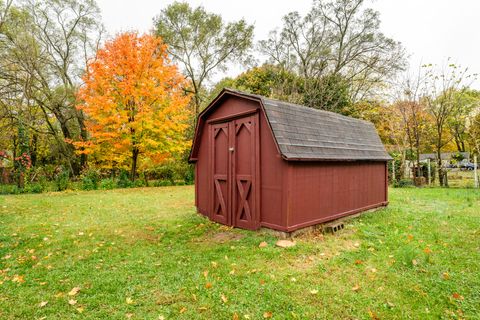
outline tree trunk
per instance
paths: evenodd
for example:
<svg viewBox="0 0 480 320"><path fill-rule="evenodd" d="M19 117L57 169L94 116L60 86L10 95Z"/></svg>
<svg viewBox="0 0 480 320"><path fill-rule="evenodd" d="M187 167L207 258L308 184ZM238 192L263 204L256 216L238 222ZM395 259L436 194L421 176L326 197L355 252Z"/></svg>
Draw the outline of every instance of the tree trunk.
<svg viewBox="0 0 480 320"><path fill-rule="evenodd" d="M75 149L73 145L69 142L64 145L66 146L65 150L66 152L65 156L67 157L68 165L69 163L71 173L75 177L79 175L81 170L81 167L75 156ZM54 114L59 123L64 139L72 140L72 135L69 128L68 129L67 121L63 115L60 111L53 111Z"/></svg>
<svg viewBox="0 0 480 320"><path fill-rule="evenodd" d="M132 161L131 166L130 177L131 181L135 181L136 174L137 168L137 164L139 152L138 148L134 147L132 150L132 155L131 159Z"/></svg>
<svg viewBox="0 0 480 320"><path fill-rule="evenodd" d="M439 180L439 182L440 186L444 187L444 177L442 164L441 155L441 149L437 147L437 169Z"/></svg>
<svg viewBox="0 0 480 320"><path fill-rule="evenodd" d="M35 132L32 136L32 140L30 148L30 152L31 162L32 167L36 167L37 162L37 158L38 140L38 136Z"/></svg>
<svg viewBox="0 0 480 320"><path fill-rule="evenodd" d="M83 112L81 110L77 110L76 115L77 120L80 130L80 136L83 142L88 140L88 133L85 125L84 116ZM80 157L80 166L82 169L86 167L88 158L86 154L82 153Z"/></svg>
<svg viewBox="0 0 480 320"><path fill-rule="evenodd" d="M420 153L419 151L419 147L417 144L416 149L416 177L418 178L423 176L423 173L420 165L420 161L419 157Z"/></svg>

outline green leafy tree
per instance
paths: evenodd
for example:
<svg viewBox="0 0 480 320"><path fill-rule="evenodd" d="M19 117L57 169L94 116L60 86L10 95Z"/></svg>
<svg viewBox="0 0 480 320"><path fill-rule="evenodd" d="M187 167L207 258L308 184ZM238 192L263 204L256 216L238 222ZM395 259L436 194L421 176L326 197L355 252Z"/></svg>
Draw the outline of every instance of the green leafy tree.
<svg viewBox="0 0 480 320"><path fill-rule="evenodd" d="M434 139L435 151L437 158L437 171L439 178L439 182L441 186L447 186L445 178L445 172L442 163L441 154L443 149L451 140L448 128L448 123L459 109L459 105L457 99L459 93L461 94L465 93L469 85L474 79L473 75L469 73L468 68L463 68L454 64L449 62L448 66L440 69L430 64L424 66L426 75L423 86L423 101L425 102L427 111L432 117L434 125Z"/></svg>
<svg viewBox="0 0 480 320"><path fill-rule="evenodd" d="M87 132L83 112L76 108L75 93L81 82L80 78L85 69L87 59L93 56L103 30L100 20L100 11L93 0L44 0L40 1L24 0L17 6L12 6L3 17L0 33L0 80L9 85L0 87L0 107L15 106L8 115L14 119L26 109L38 111L42 117L42 132L50 136L62 160L73 174L78 174L87 161L86 155L77 156L74 151L73 141L78 139L87 140ZM38 130L35 122L25 122L31 129Z"/></svg>
<svg viewBox="0 0 480 320"><path fill-rule="evenodd" d="M455 106L447 125L453 138L456 147L459 152L465 152L467 149L469 136L468 131L469 125L471 121L472 115L480 105L480 92L469 89L464 90L466 91L461 91L454 93L453 100Z"/></svg>
<svg viewBox="0 0 480 320"><path fill-rule="evenodd" d="M225 78L218 83L211 92L210 99L213 99L225 86L255 94L309 106L314 108L342 113L346 113L351 105L349 95L349 87L345 80L339 75L329 75L319 78L306 79L279 66L269 64L265 64L261 66L252 68L241 74L235 78ZM306 87L316 89L307 91Z"/></svg>
<svg viewBox="0 0 480 320"><path fill-rule="evenodd" d="M220 15L209 13L202 7L192 8L187 2L175 2L166 8L154 19L156 35L160 36L167 45L173 60L181 65L185 74L191 81L192 90L194 95L195 115L199 112L205 90L206 83L215 72L221 70L226 70L228 63L236 62L246 64L250 59L249 50L252 45L254 27L244 20L228 23L224 22Z"/></svg>
<svg viewBox="0 0 480 320"><path fill-rule="evenodd" d="M469 123L468 129L469 141L471 148L472 152L478 154L476 155L480 155L480 111L478 108L475 113L472 114Z"/></svg>

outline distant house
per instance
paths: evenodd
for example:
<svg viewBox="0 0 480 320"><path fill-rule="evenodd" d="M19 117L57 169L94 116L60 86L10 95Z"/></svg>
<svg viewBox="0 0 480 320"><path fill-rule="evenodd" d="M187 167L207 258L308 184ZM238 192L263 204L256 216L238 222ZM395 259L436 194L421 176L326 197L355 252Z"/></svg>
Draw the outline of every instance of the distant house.
<svg viewBox="0 0 480 320"><path fill-rule="evenodd" d="M441 153L441 160L444 161L450 161L456 157L458 154L462 155L464 159L470 160L470 153L468 152L444 152L446 153ZM419 160L422 161L429 159L432 160L437 160L437 154L435 153L428 153L424 154L420 154L419 156Z"/></svg>

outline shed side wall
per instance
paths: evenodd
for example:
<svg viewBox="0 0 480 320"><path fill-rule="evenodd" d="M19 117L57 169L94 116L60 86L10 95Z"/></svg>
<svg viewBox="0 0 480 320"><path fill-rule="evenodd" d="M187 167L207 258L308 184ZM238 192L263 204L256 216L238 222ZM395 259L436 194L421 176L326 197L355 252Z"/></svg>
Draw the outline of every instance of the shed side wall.
<svg viewBox="0 0 480 320"><path fill-rule="evenodd" d="M289 212L288 227L289 231L308 226L336 219L344 216L387 204L386 162L308 162L290 162L291 170L289 200Z"/></svg>
<svg viewBox="0 0 480 320"><path fill-rule="evenodd" d="M208 190L209 184L209 168L208 164L209 160L209 141L208 128L204 128L204 132L201 136L200 144L202 147L198 151L198 160L195 165L195 197L196 195L195 203L197 207L198 212L204 215L209 216L209 194Z"/></svg>
<svg viewBox="0 0 480 320"><path fill-rule="evenodd" d="M281 230L286 228L286 208L287 200L285 194L285 189L288 166L288 163L282 159L278 151L270 129L267 122L264 114L261 114L260 121L260 137L261 171L261 225L271 228Z"/></svg>

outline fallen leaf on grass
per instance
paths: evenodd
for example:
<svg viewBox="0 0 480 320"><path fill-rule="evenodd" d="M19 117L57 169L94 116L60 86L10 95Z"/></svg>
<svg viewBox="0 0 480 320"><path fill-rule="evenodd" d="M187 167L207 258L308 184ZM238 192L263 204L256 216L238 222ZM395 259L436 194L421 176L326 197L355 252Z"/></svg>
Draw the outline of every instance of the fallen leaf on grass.
<svg viewBox="0 0 480 320"><path fill-rule="evenodd" d="M75 287L73 288L72 288L68 294L70 296L74 296L80 291L80 287Z"/></svg>
<svg viewBox="0 0 480 320"><path fill-rule="evenodd" d="M20 283L24 283L25 282L24 277L23 275L14 275L12 279L12 282Z"/></svg>
<svg viewBox="0 0 480 320"><path fill-rule="evenodd" d="M77 303L77 300L71 299L69 299L68 303L73 306L74 305Z"/></svg>
<svg viewBox="0 0 480 320"><path fill-rule="evenodd" d="M237 313L235 312L232 317L232 320L239 320L239 317Z"/></svg>
<svg viewBox="0 0 480 320"><path fill-rule="evenodd" d="M179 313L183 313L187 311L187 308L186 307L182 307L179 312Z"/></svg>
<svg viewBox="0 0 480 320"><path fill-rule="evenodd" d="M48 303L48 301L42 301L41 303L40 301L39 307L45 307Z"/></svg>
<svg viewBox="0 0 480 320"><path fill-rule="evenodd" d="M379 318L375 312L370 309L368 309L368 312L371 319L375 320L379 320Z"/></svg>
<svg viewBox="0 0 480 320"><path fill-rule="evenodd" d="M453 298L458 300L462 300L465 298L458 293L453 293L452 296Z"/></svg>
<svg viewBox="0 0 480 320"><path fill-rule="evenodd" d="M356 292L360 290L360 287L357 283L353 288L352 286L352 291Z"/></svg>
<svg viewBox="0 0 480 320"><path fill-rule="evenodd" d="M134 301L131 297L127 297L126 299L126 303L129 304L133 304L134 302Z"/></svg>
<svg viewBox="0 0 480 320"><path fill-rule="evenodd" d="M227 303L228 301L227 297L223 294L221 296L221 301L222 299L223 303Z"/></svg>
<svg viewBox="0 0 480 320"><path fill-rule="evenodd" d="M317 289L314 289L310 290L310 292L313 296L314 295L318 293L318 290Z"/></svg>
<svg viewBox="0 0 480 320"><path fill-rule="evenodd" d="M363 264L363 261L359 259L358 259L356 260L355 261L355 265L359 265Z"/></svg>
<svg viewBox="0 0 480 320"><path fill-rule="evenodd" d="M78 307L76 308L77 312L82 313L83 313L84 309L83 307Z"/></svg>
<svg viewBox="0 0 480 320"><path fill-rule="evenodd" d="M210 289L212 286L213 285L209 282L205 284L205 288L208 289Z"/></svg>
<svg viewBox="0 0 480 320"><path fill-rule="evenodd" d="M448 280L450 276L449 276L448 272L444 272L442 275L442 276L444 280Z"/></svg>
<svg viewBox="0 0 480 320"><path fill-rule="evenodd" d="M261 248L267 247L268 245L268 243L264 241L262 241L259 245L258 247Z"/></svg>
<svg viewBox="0 0 480 320"><path fill-rule="evenodd" d="M432 250L428 247L426 247L423 251L425 252L423 253L430 254L432 253Z"/></svg>
<svg viewBox="0 0 480 320"><path fill-rule="evenodd" d="M272 312L264 312L263 317L266 318L271 318L272 316Z"/></svg>

